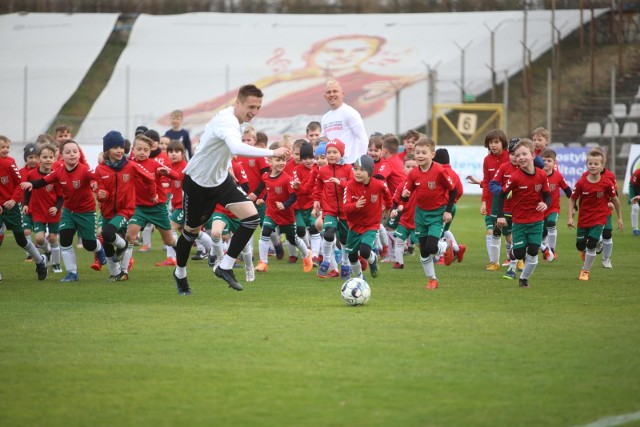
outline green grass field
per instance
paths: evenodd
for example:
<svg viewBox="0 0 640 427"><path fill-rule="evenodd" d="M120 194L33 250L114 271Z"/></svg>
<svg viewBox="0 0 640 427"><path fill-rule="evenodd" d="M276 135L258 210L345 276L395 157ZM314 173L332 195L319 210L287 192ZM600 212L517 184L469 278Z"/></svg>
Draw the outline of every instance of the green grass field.
<svg viewBox="0 0 640 427"><path fill-rule="evenodd" d="M557 262L540 262L528 289L518 289L517 282L504 280L501 273L485 272L484 224L478 212L479 198L464 196L452 229L460 242L469 245L464 263L436 267L441 285L436 292L425 291L426 281L417 256L406 258L407 267L400 272L383 263L378 278L369 280L373 294L366 307L346 307L340 296L340 280L323 281L302 271L302 266L271 260L269 274L261 275L241 293L229 290L201 261L188 264L193 296L178 297L170 268L152 266L164 256L156 233L152 253L135 254L136 263L128 283L106 283L107 272L90 271L91 257L84 251L78 251L80 283L62 284L52 272L45 282L37 282L34 265L23 262L24 255L8 235L0 251L0 266L4 279L0 286L0 425L5 426L303 426L578 426L603 418L640 411L640 292L638 272L640 238L631 236L628 205L624 205L625 232L614 234L613 270L605 270L597 259L587 284L576 279L582 265L575 247L575 232L560 224Z"/></svg>

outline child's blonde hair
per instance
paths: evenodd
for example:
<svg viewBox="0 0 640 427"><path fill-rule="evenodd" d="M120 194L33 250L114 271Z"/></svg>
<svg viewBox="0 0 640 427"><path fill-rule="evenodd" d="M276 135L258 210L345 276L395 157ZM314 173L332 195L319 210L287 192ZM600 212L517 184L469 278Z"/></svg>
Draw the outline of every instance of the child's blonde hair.
<svg viewBox="0 0 640 427"><path fill-rule="evenodd" d="M425 146L423 147L428 147L433 151L435 152L436 143L430 138L426 136L422 136L416 141L415 146L415 148Z"/></svg>
<svg viewBox="0 0 640 427"><path fill-rule="evenodd" d="M534 129L532 133L532 137L535 136L539 136L549 141L550 137L550 133L549 132L546 128L542 127L537 127L539 128Z"/></svg>
<svg viewBox="0 0 640 427"><path fill-rule="evenodd" d="M531 140L527 138L521 138L515 145L513 149L513 153L514 152L519 148L523 146L529 149L529 151L533 154L535 151L535 146L532 140Z"/></svg>
<svg viewBox="0 0 640 427"><path fill-rule="evenodd" d="M178 109L174 110L170 113L171 118L172 117L178 117L183 118L183 111Z"/></svg>

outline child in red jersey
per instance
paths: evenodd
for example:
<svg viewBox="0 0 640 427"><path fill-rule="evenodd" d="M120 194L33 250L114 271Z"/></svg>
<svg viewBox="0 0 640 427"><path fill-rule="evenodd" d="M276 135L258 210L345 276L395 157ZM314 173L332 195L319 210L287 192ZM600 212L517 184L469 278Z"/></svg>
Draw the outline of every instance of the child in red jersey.
<svg viewBox="0 0 640 427"><path fill-rule="evenodd" d="M17 244L31 255L36 262L36 270L39 280L44 280L47 276L46 258L40 254L38 250L32 242L26 238L22 225L22 217L20 209L20 203L23 199L23 192L21 188L21 184L22 178L16 165L15 160L8 155L10 150L10 140L7 136L0 135L0 228L5 224L7 229L12 230Z"/></svg>
<svg viewBox="0 0 640 427"><path fill-rule="evenodd" d="M405 177L403 169L403 158L398 154L399 142L396 136L392 134L387 134L383 136L382 158L385 160L385 168L386 172L381 172L385 176L385 180L391 192L395 192L398 187L404 182Z"/></svg>
<svg viewBox="0 0 640 427"><path fill-rule="evenodd" d="M374 160L374 169L373 176L378 179L384 180L386 181L390 169L386 166L386 161L382 159L383 139L376 134L371 136L369 140L368 152L368 156ZM380 248L380 258L383 260L389 256L390 238L386 228L382 222L379 227L378 234L376 238L376 248ZM404 156L400 157L404 160Z"/></svg>
<svg viewBox="0 0 640 427"><path fill-rule="evenodd" d="M547 176L543 170L534 167L534 146L532 141L528 139L520 139L514 146L513 152L519 167L502 187L502 191L497 197L498 218L497 225L504 228L508 225L504 213L504 199L511 192L513 254L518 261L524 259L524 266L519 279L519 286L523 288L529 288L529 280L538 263L538 253L541 247L545 212L550 204L551 198Z"/></svg>
<svg viewBox="0 0 640 427"><path fill-rule="evenodd" d="M484 142L484 146L489 150L489 154L483 159L483 177L481 181L471 175L466 177L470 183L479 184L482 189L481 205L480 212L485 218L486 236L485 235L487 254L488 252L489 262L485 268L489 271L498 271L500 268L500 250L501 232L500 228L495 227L496 218L492 211L494 195L490 192L490 183L501 164L509 162L509 155L507 151L508 143L506 135L501 129L495 129L486 134Z"/></svg>
<svg viewBox="0 0 640 427"><path fill-rule="evenodd" d="M154 142L146 135L138 135L135 139L132 150L134 158L131 162L137 162L147 171L155 174L155 181L151 183L140 179L134 180L135 190L135 210L128 223L126 237L128 246L121 263L123 270L128 267L128 263L133 251L133 246L139 232L149 223L155 225L159 232L165 245L175 247L176 240L172 233L167 207L167 195L162 189L163 177L167 176L171 179L176 179L179 175L149 157Z"/></svg>
<svg viewBox="0 0 640 427"><path fill-rule="evenodd" d="M394 230L395 243L394 248L395 252L393 269L404 269L404 258L405 242L417 243L417 239L415 235L415 225L414 218L416 203L416 193L414 192L405 203L402 200L402 193L405 183L397 189L393 197L393 208L390 212L389 226ZM418 165L414 154L407 154L404 159L404 171L407 176Z"/></svg>
<svg viewBox="0 0 640 427"><path fill-rule="evenodd" d="M60 211L63 202L62 191L59 184L49 184L43 188L25 192L25 198L23 206L23 214L30 216L37 246L43 247L46 255L51 262L52 272L57 273L62 273L60 262L61 256L58 238L60 215ZM50 144L40 147L38 153L39 166L29 172L25 176L27 180L34 181L50 174L57 155L56 147ZM48 229L48 239L44 239Z"/></svg>
<svg viewBox="0 0 640 427"><path fill-rule="evenodd" d="M421 137L415 144L415 154L418 167L409 172L402 194L402 200L406 203L414 192L417 206L415 210L415 225L416 235L420 244L421 263L424 271L429 281L426 287L429 290L436 290L439 284L435 273L434 260L434 255L444 255L445 264L450 265L453 260L453 249L450 241L440 239L444 230L444 224L451 221L452 217L451 213L457 196L457 191L453 182L442 166L432 161L435 154L435 142L427 137Z"/></svg>
<svg viewBox="0 0 640 427"><path fill-rule="evenodd" d="M28 176L30 172L37 169L38 165L38 161L37 148L36 144L28 143L23 147L25 165L19 170L20 176L24 179ZM32 234L33 228L32 216L29 214L24 214L23 210L23 228L26 237L30 239L30 235ZM29 253L26 253L26 257L25 261L31 262L33 259Z"/></svg>
<svg viewBox="0 0 640 427"><path fill-rule="evenodd" d="M548 130L543 127L539 127L534 129L532 133L532 140L534 144L535 148L534 153L535 156L541 156L541 153L546 149L550 139L550 134Z"/></svg>
<svg viewBox="0 0 640 427"><path fill-rule="evenodd" d="M584 253L584 262L579 276L580 280L589 281L589 274L596 257L596 249L609 215L610 210L608 205L610 201L615 208L618 219L618 229L622 231L623 225L619 202L616 189L612 182L602 173L606 159L602 150L594 149L587 154L587 166L588 172L577 181L568 204L568 217L567 224L569 228L574 228L575 202L579 201L579 208L576 246L578 250Z"/></svg>
<svg viewBox="0 0 640 427"><path fill-rule="evenodd" d="M308 142L304 139L298 139L292 143L291 157L287 160L284 172L294 178L294 172L297 167L301 165L301 146ZM296 233L300 239L302 239L309 248L310 244L306 231L306 226L302 219L299 220L297 213L299 209L298 205L299 201L296 201L293 206L296 217ZM289 263L296 263L298 259L296 247L288 242Z"/></svg>
<svg viewBox="0 0 640 427"><path fill-rule="evenodd" d="M314 153L312 144L306 142L300 146L300 164L296 166L293 172L293 178L292 185L296 192L297 196L296 207L296 227L297 235L300 237L308 232L309 236L309 246L314 254L313 261L317 264L317 256L320 252L322 238L315 225L315 218L311 215L313 208L313 186L310 180L314 166Z"/></svg>
<svg viewBox="0 0 640 427"><path fill-rule="evenodd" d="M184 223L182 184L184 175L183 170L187 166L186 155L186 150L182 142L178 140L173 140L168 142L166 148L166 152L170 161L172 171L176 174L176 178L170 180L169 185L169 191L171 195L171 201L172 211L170 217L172 234L177 240L177 233L182 231ZM166 246L166 259L155 264L157 266L176 266L176 255L173 246ZM161 137L161 139L168 137Z"/></svg>
<svg viewBox="0 0 640 427"><path fill-rule="evenodd" d="M450 228L455 217L457 209L457 203L463 194L464 192L463 185L459 176L451 167L449 154L447 149L441 148L436 150L436 151L433 161L441 165L445 171L451 178L455 186L457 194L452 210L452 220L444 225L444 230L443 237L451 242L455 259L459 262L462 262L466 249L466 245L462 244L458 244L456 239ZM443 263L444 261L441 257L438 262ZM437 255L436 258L440 258Z"/></svg>
<svg viewBox="0 0 640 427"><path fill-rule="evenodd" d="M110 131L103 138L103 162L98 165L95 172L95 178L98 186L97 195L102 215L102 235L107 262L110 274L108 281L128 281L128 259L124 269L120 263L127 248L127 242L122 236L126 235L128 221L133 215L135 208L135 180L141 180L150 185L155 184L155 175L138 163L129 161L125 155L125 142L123 136L118 131Z"/></svg>
<svg viewBox="0 0 640 427"><path fill-rule="evenodd" d="M547 174L551 195L551 204L545 214L545 226L543 232L543 244L549 247L554 259L557 258L556 248L557 240L557 222L560 209L560 190L564 191L566 196L570 197L572 192L571 188L566 182L561 172L557 170L556 153L554 150L545 147L540 154L540 156L544 162L544 170Z"/></svg>
<svg viewBox="0 0 640 427"><path fill-rule="evenodd" d="M73 282L78 281L76 258L72 242L76 232L81 234L84 248L89 251L95 253L101 264L106 263L106 257L101 244L96 238L96 205L92 188L95 184L94 174L88 167L80 162L80 147L75 141L68 139L61 143L60 150L65 167L54 169L52 173L38 180L26 182L22 184L23 189L28 190L41 188L53 183L60 183L64 199L59 229L61 250L61 255L67 274L61 281L66 282Z"/></svg>
<svg viewBox="0 0 640 427"><path fill-rule="evenodd" d="M353 172L354 178L347 183L344 199L344 208L349 228L347 239L347 244L342 249L348 253L352 276L364 279L364 277L359 260L360 256L368 262L372 277L377 277L377 258L376 253L372 251L384 211L392 207L391 195L384 181L372 178L374 167L374 161L368 156L363 154L354 164Z"/></svg>
<svg viewBox="0 0 640 427"><path fill-rule="evenodd" d="M632 173L629 184L629 196L628 198L631 205L631 224L633 231L633 236L640 236L640 231L638 227L638 218L640 210L640 205L637 203L633 203L633 199L638 196L640 196L640 167Z"/></svg>
<svg viewBox="0 0 640 427"><path fill-rule="evenodd" d="M262 178L267 191L266 200L266 211L259 243L259 254L260 260L255 268L256 272L266 273L268 269L268 254L271 234L279 227L280 232L285 234L288 242L296 247L300 252L303 258L303 272L309 272L312 268L312 253L296 233L295 224L295 213L293 207L297 197L292 187L292 177L285 172L286 161L285 157L271 157L271 172L264 174ZM270 148L275 150L281 146L275 142Z"/></svg>
<svg viewBox="0 0 640 427"><path fill-rule="evenodd" d="M408 154L414 155L415 151L415 144L422 135L417 131L412 129L406 132L403 138L402 145L404 146L404 150L399 153L399 157L404 161L404 160Z"/></svg>
<svg viewBox="0 0 640 427"><path fill-rule="evenodd" d="M343 247L346 243L348 227L346 220L346 215L343 208L344 192L348 181L353 178L352 165L339 164L344 154L345 147L343 142L338 139L333 139L326 144L326 157L328 164L320 168L315 179L313 196L314 200L314 217L322 211L323 219L324 241L322 246L323 254L323 261L317 273L318 277L322 278L341 277L347 280L351 274L347 251L342 251L342 264L340 272L337 271L337 264L333 255L333 248L336 236Z"/></svg>

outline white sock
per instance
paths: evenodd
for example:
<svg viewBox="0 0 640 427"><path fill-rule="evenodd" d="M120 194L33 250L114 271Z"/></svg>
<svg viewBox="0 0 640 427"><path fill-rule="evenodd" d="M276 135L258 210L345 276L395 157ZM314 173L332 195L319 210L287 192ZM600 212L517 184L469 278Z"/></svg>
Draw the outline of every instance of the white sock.
<svg viewBox="0 0 640 427"><path fill-rule="evenodd" d="M51 246L49 242L45 238L45 240L44 244L42 248L45 253L50 253L51 251Z"/></svg>
<svg viewBox="0 0 640 427"><path fill-rule="evenodd" d="M429 278L436 278L435 272L435 268L433 260L433 258L430 254L427 258L424 258L420 257L420 261L422 265L425 275Z"/></svg>
<svg viewBox="0 0 640 427"><path fill-rule="evenodd" d="M187 274L186 267L181 267L177 266L174 273L175 275L178 279L182 279L187 277Z"/></svg>
<svg viewBox="0 0 640 427"><path fill-rule="evenodd" d="M121 249L127 246L127 244L126 240L121 237L120 235L116 234L116 237L114 243L113 241L113 246L116 248Z"/></svg>
<svg viewBox="0 0 640 427"><path fill-rule="evenodd" d="M55 265L60 264L61 258L60 247L59 243L55 243L51 245L51 263Z"/></svg>
<svg viewBox="0 0 640 427"><path fill-rule="evenodd" d="M395 253L395 261L399 263L400 264L404 264L404 253L405 241L402 239L396 236L395 241L395 245L394 249Z"/></svg>
<svg viewBox="0 0 640 427"><path fill-rule="evenodd" d="M268 253L269 249L270 239L269 237L261 236L259 242L259 260L265 263L268 263Z"/></svg>
<svg viewBox="0 0 640 427"><path fill-rule="evenodd" d="M121 261L121 270L126 273L128 273L128 268L131 257L132 259L134 245L130 243L129 243Z"/></svg>
<svg viewBox="0 0 640 427"><path fill-rule="evenodd" d="M147 224L143 230L142 233L142 239L143 245L151 246L151 236L153 228L153 224Z"/></svg>
<svg viewBox="0 0 640 427"><path fill-rule="evenodd" d="M333 249L334 245L334 241L328 241L324 238L322 241L322 248L323 260L326 261L330 261L334 256Z"/></svg>
<svg viewBox="0 0 640 427"><path fill-rule="evenodd" d="M280 237L279 233L278 235L275 231L273 232L272 232L270 236L271 242L274 246L281 244Z"/></svg>
<svg viewBox="0 0 640 427"><path fill-rule="evenodd" d="M460 251L459 250L459 246L455 237L451 231L449 230L448 230L444 232L444 237L450 239L452 242L453 251L456 252Z"/></svg>
<svg viewBox="0 0 640 427"><path fill-rule="evenodd" d="M96 247L93 251L93 253L96 253L103 249L102 245L100 241L101 240L96 239Z"/></svg>
<svg viewBox="0 0 640 427"><path fill-rule="evenodd" d="M381 243L383 247L385 246L389 246L389 238L388 233L386 229L383 224L380 224L378 231L379 238Z"/></svg>
<svg viewBox="0 0 640 427"><path fill-rule="evenodd" d="M547 237L548 245L551 248L555 250L556 245L557 241L557 228L558 227L554 226L552 227L548 227L548 233Z"/></svg>
<svg viewBox="0 0 640 427"><path fill-rule="evenodd" d="M603 258L610 259L612 254L613 246L613 242L612 238L608 238L610 239L603 239L603 243L604 243L603 247L602 256Z"/></svg>
<svg viewBox="0 0 640 427"><path fill-rule="evenodd" d="M345 246L342 246L341 257L341 265L350 265L349 256L348 252L346 250Z"/></svg>
<svg viewBox="0 0 640 427"><path fill-rule="evenodd" d="M77 273L77 269L76 258L75 252L73 246L67 247L61 247L61 255L66 271L70 273Z"/></svg>
<svg viewBox="0 0 640 427"><path fill-rule="evenodd" d="M438 242L438 250L437 255L442 255L446 252L447 248L448 245L446 241L442 239L441 238Z"/></svg>
<svg viewBox="0 0 640 427"><path fill-rule="evenodd" d="M221 238L212 238L212 249L218 260L221 260L224 254L224 252L223 243Z"/></svg>
<svg viewBox="0 0 640 427"><path fill-rule="evenodd" d="M231 270L233 267L235 263L235 259L226 254L225 254L219 266L222 269L227 270Z"/></svg>
<svg viewBox="0 0 640 427"><path fill-rule="evenodd" d="M493 263L500 263L500 242L501 238L499 237L491 236L491 241L490 262Z"/></svg>
<svg viewBox="0 0 640 427"><path fill-rule="evenodd" d="M322 253L321 252L322 239L320 235L320 233L318 233L310 235L311 246L312 252L315 256L317 256Z"/></svg>
<svg viewBox="0 0 640 427"><path fill-rule="evenodd" d="M582 269L586 271L590 271L595 260L597 255L596 253L596 249L592 249L586 249L585 258Z"/></svg>
<svg viewBox="0 0 640 427"><path fill-rule="evenodd" d="M107 265L109 270L110 276L117 276L120 272L120 267L119 262L117 262L113 261L112 257L107 257Z"/></svg>
<svg viewBox="0 0 640 427"><path fill-rule="evenodd" d="M352 277L361 278L363 278L362 270L359 260L354 263L350 262Z"/></svg>
<svg viewBox="0 0 640 427"><path fill-rule="evenodd" d="M197 238L196 239L196 244L200 243L200 244L203 248L205 253L209 253L212 247L213 243L211 237L207 234L201 231L200 231Z"/></svg>
<svg viewBox="0 0 640 427"><path fill-rule="evenodd" d="M43 262L44 258L39 252L31 240L27 240L27 245L23 248L27 253L32 256L33 260L37 263Z"/></svg>
<svg viewBox="0 0 640 427"><path fill-rule="evenodd" d="M638 230L638 221L640 209L640 205L637 203L635 203L631 205L631 226L633 230Z"/></svg>
<svg viewBox="0 0 640 427"><path fill-rule="evenodd" d="M300 239L296 234L295 239L296 245L293 247L300 251L302 258L307 258L309 253L306 245L302 239Z"/></svg>
<svg viewBox="0 0 640 427"><path fill-rule="evenodd" d="M249 269L253 268L253 259L252 261L253 252L252 245L247 244L243 249L241 253L245 265L245 269Z"/></svg>
<svg viewBox="0 0 640 427"><path fill-rule="evenodd" d="M532 274L534 271L538 263L538 256L531 256L531 255L527 253L525 257L525 261L523 270L520 276L520 278L525 279L529 279Z"/></svg>
<svg viewBox="0 0 640 427"><path fill-rule="evenodd" d="M172 246L167 246L166 249L167 258L169 258L176 259L176 255L175 248Z"/></svg>

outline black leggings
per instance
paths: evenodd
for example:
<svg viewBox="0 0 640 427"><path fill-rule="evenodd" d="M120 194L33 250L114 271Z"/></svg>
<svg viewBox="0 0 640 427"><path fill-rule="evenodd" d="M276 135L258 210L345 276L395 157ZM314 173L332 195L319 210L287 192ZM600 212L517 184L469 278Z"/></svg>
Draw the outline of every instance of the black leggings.
<svg viewBox="0 0 640 427"><path fill-rule="evenodd" d="M60 247L70 247L73 243L73 239L75 235L76 231L75 229L64 229L59 231L60 243ZM85 249L90 252L94 252L97 246L96 239L90 240L83 238L82 240L82 244Z"/></svg>

